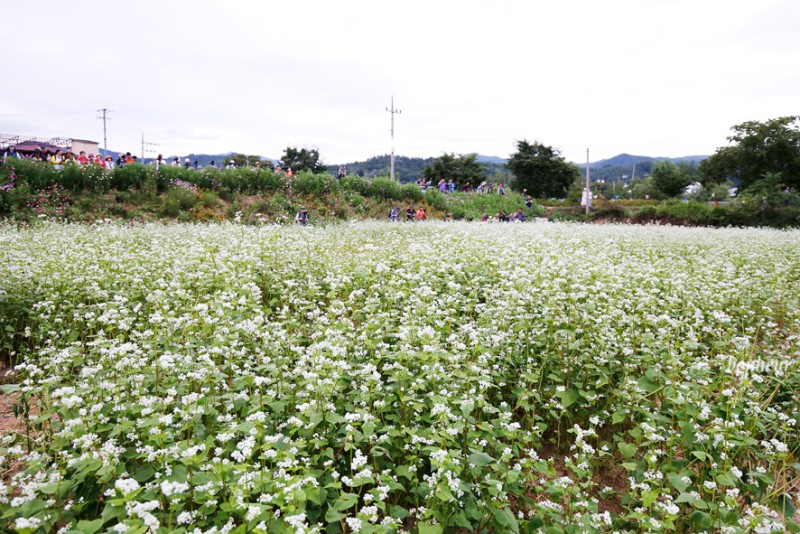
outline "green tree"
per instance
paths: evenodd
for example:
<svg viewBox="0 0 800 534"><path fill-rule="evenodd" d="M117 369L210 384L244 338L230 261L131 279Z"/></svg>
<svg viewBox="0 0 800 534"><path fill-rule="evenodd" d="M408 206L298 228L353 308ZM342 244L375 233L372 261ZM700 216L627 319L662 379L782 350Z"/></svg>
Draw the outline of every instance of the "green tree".
<svg viewBox="0 0 800 534"><path fill-rule="evenodd" d="M730 179L742 190L749 188L769 174L777 187L800 187L800 116L785 116L764 122L752 121L742 123L733 127L733 134L729 136L730 146L719 148L716 153L700 163L699 169L703 185L707 187Z"/></svg>
<svg viewBox="0 0 800 534"><path fill-rule="evenodd" d="M308 171L315 174L326 173L326 166L320 161L320 155L318 149L307 149L305 148L299 149L295 147L287 147L284 151L281 161L284 168L291 168L294 172Z"/></svg>
<svg viewBox="0 0 800 534"><path fill-rule="evenodd" d="M477 161L477 154L472 154L464 155L444 154L433 162L425 167L422 173L425 178L435 184L441 179L447 180L451 179L460 184L468 183L474 187L480 184L485 178L484 168Z"/></svg>
<svg viewBox="0 0 800 534"><path fill-rule="evenodd" d="M681 195L685 188L692 183L693 177L686 166L680 166L670 161L661 161L655 162L652 168L651 174L654 187L665 197L675 197Z"/></svg>
<svg viewBox="0 0 800 534"><path fill-rule="evenodd" d="M564 159L558 150L537 142L531 143L525 140L517 141L517 152L512 155L506 165L515 176L514 188L520 191L524 189L531 195L535 197L563 197L575 179L580 174L578 168Z"/></svg>

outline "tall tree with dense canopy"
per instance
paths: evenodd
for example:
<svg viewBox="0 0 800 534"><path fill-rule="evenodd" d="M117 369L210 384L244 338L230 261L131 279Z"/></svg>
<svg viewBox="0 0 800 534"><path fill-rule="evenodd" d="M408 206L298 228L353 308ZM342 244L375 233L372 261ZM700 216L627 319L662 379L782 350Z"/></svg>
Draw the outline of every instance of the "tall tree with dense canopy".
<svg viewBox="0 0 800 534"><path fill-rule="evenodd" d="M474 187L480 184L486 177L484 169L477 161L477 154L472 154L464 155L444 154L429 165L423 169L423 176L428 180L435 184L441 179L447 180L451 179L460 184L468 183Z"/></svg>
<svg viewBox="0 0 800 534"><path fill-rule="evenodd" d="M693 179L691 172L691 167L686 165L680 166L670 161L657 161L653 165L651 173L654 187L665 197L674 197L679 195L692 183Z"/></svg>
<svg viewBox="0 0 800 534"><path fill-rule="evenodd" d="M315 174L320 173L326 173L326 166L320 161L320 155L318 149L307 149L305 148L299 149L295 147L287 147L284 151L281 161L284 168L291 168L294 172L308 171Z"/></svg>
<svg viewBox="0 0 800 534"><path fill-rule="evenodd" d="M524 189L533 197L562 197L580 174L578 168L564 159L558 150L537 142L530 143L526 140L519 140L517 144L517 152L512 154L506 166L515 175L514 188L520 191Z"/></svg>
<svg viewBox="0 0 800 534"><path fill-rule="evenodd" d="M707 186L731 180L743 191L768 176L774 178L779 175L779 186L800 187L800 116L785 116L764 122L750 121L739 124L731 128L734 132L728 139L732 145L720 148L712 156L701 162L699 168L703 185Z"/></svg>

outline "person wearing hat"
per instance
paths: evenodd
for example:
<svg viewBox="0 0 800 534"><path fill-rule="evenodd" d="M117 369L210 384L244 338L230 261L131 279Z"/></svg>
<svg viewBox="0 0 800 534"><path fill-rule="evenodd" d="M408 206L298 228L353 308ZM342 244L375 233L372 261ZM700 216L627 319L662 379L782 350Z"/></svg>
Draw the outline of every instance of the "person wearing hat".
<svg viewBox="0 0 800 534"><path fill-rule="evenodd" d="M184 168L188 170L190 167L191 166L190 159L187 157L184 162Z"/></svg>
<svg viewBox="0 0 800 534"><path fill-rule="evenodd" d="M106 169L110 170L114 168L114 165L113 158L110 154L105 156L105 165Z"/></svg>

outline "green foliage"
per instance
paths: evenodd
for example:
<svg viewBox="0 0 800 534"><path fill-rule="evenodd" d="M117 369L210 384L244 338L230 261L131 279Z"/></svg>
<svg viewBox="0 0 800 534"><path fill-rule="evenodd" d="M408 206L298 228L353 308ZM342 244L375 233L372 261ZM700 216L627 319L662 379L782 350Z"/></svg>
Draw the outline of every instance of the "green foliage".
<svg viewBox="0 0 800 534"><path fill-rule="evenodd" d="M507 166L515 176L513 184L514 188L519 191L527 190L527 193L535 197L563 197L576 178L579 174L578 168L566 161L556 149L537 142L531 143L525 140L517 141L517 150L508 161Z"/></svg>
<svg viewBox="0 0 800 534"><path fill-rule="evenodd" d="M435 188L440 180L447 181L451 179L458 184L468 183L476 188L480 183L486 179L486 175L482 166L476 162L477 154L472 154L464 155L444 154L433 162L424 168L423 173L424 177L431 182Z"/></svg>
<svg viewBox="0 0 800 534"><path fill-rule="evenodd" d="M350 163L346 165L347 177L357 176L359 177L374 178L380 176L388 176L390 167L390 155L387 154L366 159L366 161ZM395 176L399 181L412 182L418 177L422 175L424 168L434 162L436 158L413 158L402 156L395 156ZM336 175L339 165L332 165L327 167L329 173Z"/></svg>
<svg viewBox="0 0 800 534"><path fill-rule="evenodd" d="M196 193L180 187L174 187L167 192L164 210L163 213L168 216L174 216L178 215L178 212L188 210L194 207L197 202L197 197Z"/></svg>
<svg viewBox="0 0 800 534"><path fill-rule="evenodd" d="M292 187L296 192L303 194L311 194L321 196L329 193L336 188L336 180L330 175L326 173L322 174L315 174L306 171L298 173L291 181Z"/></svg>
<svg viewBox="0 0 800 534"><path fill-rule="evenodd" d="M109 182L110 189L123 190L140 189L148 178L150 172L155 172L154 170L142 165L134 164L130 164L122 167L117 167L113 169Z"/></svg>
<svg viewBox="0 0 800 534"><path fill-rule="evenodd" d="M371 181L369 189L370 195L390 199L402 200L405 196L404 191L399 182L386 178L376 178Z"/></svg>
<svg viewBox="0 0 800 534"><path fill-rule="evenodd" d="M636 180L630 184L628 189L630 192L630 197L634 199L648 199L659 200L664 198L662 191L657 187L652 176L642 179Z"/></svg>
<svg viewBox="0 0 800 534"><path fill-rule="evenodd" d="M19 363L0 390L13 396L21 428L5 434L0 445L0 467L15 471L6 478L0 512L7 530L22 531L209 531L230 525L231 532L600 532L795 531L798 425L800 295L796 232L726 229L713 231L659 226L420 224L363 223L320 228L220 225L58 225L44 222L24 228L0 223L0 356ZM297 197L275 196L259 199L295 210Z"/></svg>
<svg viewBox="0 0 800 534"><path fill-rule="evenodd" d="M746 190L767 175L780 176L780 183L775 185L780 189L784 187L800 188L800 116L786 116L764 122L750 121L739 124L731 128L734 132L728 139L732 145L717 149L717 152L701 163L699 169L704 185L720 183L730 180L739 186L740 190Z"/></svg>
<svg viewBox="0 0 800 534"><path fill-rule="evenodd" d="M414 184L406 184L401 187L403 197L412 201L416 201L421 200L424 196L420 188Z"/></svg>
<svg viewBox="0 0 800 534"><path fill-rule="evenodd" d="M447 206L447 202L446 195L437 190L433 188L428 188L425 194L424 199L428 205L440 210L446 210Z"/></svg>
<svg viewBox="0 0 800 534"><path fill-rule="evenodd" d="M653 165L651 177L654 187L665 197L669 198L681 195L686 187L690 185L694 179L693 175L688 171L693 167L684 165L680 166L668 161L659 161Z"/></svg>
<svg viewBox="0 0 800 534"><path fill-rule="evenodd" d="M797 206L800 202L797 195L785 186L785 181L781 173L766 173L762 178L753 182L750 186L740 193L740 200L765 206L775 207L780 206Z"/></svg>
<svg viewBox="0 0 800 534"><path fill-rule="evenodd" d="M492 194L460 193L447 194L445 208L456 219L463 219L471 221L479 221L484 213L491 217L496 217L502 211L509 215L516 213L518 209L522 208L528 221L534 217L541 217L545 212L539 205L533 205L530 209L525 206L524 196L514 193L504 195Z"/></svg>
<svg viewBox="0 0 800 534"><path fill-rule="evenodd" d="M281 161L284 169L291 168L294 172L299 173L304 171L316 174L321 174L326 172L326 168L320 160L320 155L318 149L307 149L305 148L299 149L295 147L287 147L284 151Z"/></svg>

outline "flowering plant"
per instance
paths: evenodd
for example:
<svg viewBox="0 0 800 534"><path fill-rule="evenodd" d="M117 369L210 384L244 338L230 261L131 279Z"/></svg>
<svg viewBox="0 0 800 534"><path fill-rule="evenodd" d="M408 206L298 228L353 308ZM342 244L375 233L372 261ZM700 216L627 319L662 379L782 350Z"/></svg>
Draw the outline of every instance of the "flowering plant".
<svg viewBox="0 0 800 534"><path fill-rule="evenodd" d="M41 225L28 229L0 225L0 297L25 304L26 315L0 308L0 332L12 332L0 354L15 363L4 392L15 397L24 430L0 435L0 516L15 531L247 532L388 532L687 531L761 532L797 529L798 467L800 299L798 231L559 225L555 224L491 225L432 222L428 225L375 223L303 228L236 225Z"/></svg>

